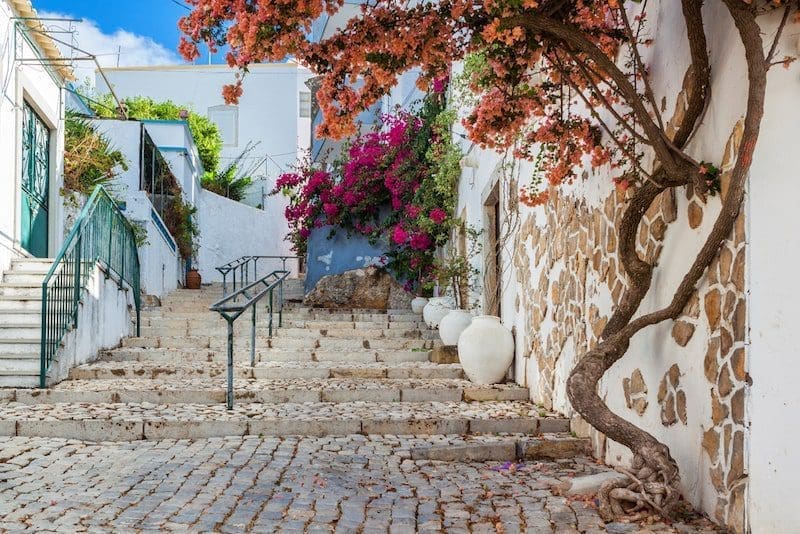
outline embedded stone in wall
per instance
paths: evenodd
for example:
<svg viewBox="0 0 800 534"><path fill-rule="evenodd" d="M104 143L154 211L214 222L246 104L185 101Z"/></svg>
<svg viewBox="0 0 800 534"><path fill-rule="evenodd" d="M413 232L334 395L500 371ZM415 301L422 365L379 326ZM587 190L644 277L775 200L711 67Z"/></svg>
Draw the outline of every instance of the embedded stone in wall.
<svg viewBox="0 0 800 534"><path fill-rule="evenodd" d="M661 415L662 425L669 426L676 424L680 420L685 426L687 423L687 410L685 393L680 387L680 377L681 373L677 364L673 364L663 377L660 384L658 394L658 401L661 408Z"/></svg>
<svg viewBox="0 0 800 534"><path fill-rule="evenodd" d="M681 346L686 346L693 336L695 329L694 325L685 321L678 320L673 324L672 335L673 339Z"/></svg>
<svg viewBox="0 0 800 534"><path fill-rule="evenodd" d="M638 368L633 371L631 377L624 378L622 384L627 407L637 412L640 416L644 414L648 405L647 396L648 390L641 372Z"/></svg>

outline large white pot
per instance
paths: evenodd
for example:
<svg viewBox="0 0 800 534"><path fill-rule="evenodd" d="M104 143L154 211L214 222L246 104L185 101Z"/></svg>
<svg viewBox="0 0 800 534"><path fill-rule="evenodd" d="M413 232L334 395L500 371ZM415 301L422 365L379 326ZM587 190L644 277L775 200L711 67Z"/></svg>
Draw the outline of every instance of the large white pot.
<svg viewBox="0 0 800 534"><path fill-rule="evenodd" d="M428 304L428 299L424 297L415 297L411 302L411 308L414 314L422 314L424 307Z"/></svg>
<svg viewBox="0 0 800 534"><path fill-rule="evenodd" d="M438 328L440 321L449 311L455 307L453 299L450 297L438 297L429 299L428 303L423 310L423 319L429 328Z"/></svg>
<svg viewBox="0 0 800 534"><path fill-rule="evenodd" d="M472 320L472 314L468 311L457 309L453 309L441 319L439 326L439 335L444 345L449 346L456 345L462 332L469 326Z"/></svg>
<svg viewBox="0 0 800 534"><path fill-rule="evenodd" d="M483 315L472 318L471 324L461 334L458 340L458 355L464 372L471 381L477 384L494 384L502 381L513 360L514 354L514 342L512 334L500 321L499 317Z"/></svg>

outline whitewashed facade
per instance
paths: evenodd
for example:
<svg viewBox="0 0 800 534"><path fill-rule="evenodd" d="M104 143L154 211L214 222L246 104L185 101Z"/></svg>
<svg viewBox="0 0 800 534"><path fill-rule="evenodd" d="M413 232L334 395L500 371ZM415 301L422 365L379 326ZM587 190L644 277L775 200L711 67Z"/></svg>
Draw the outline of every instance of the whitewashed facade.
<svg viewBox="0 0 800 534"><path fill-rule="evenodd" d="M791 332L800 318L800 290L794 281L795 257L800 249L794 205L800 191L793 154L800 131L798 67L772 69L769 74L766 112L751 172L744 209L735 231L699 287L697 296L681 319L644 330L634 338L627 355L608 372L600 388L611 409L667 443L681 468L683 493L691 503L736 532L793 532L800 526L800 510L795 503L800 487L800 460L794 451L800 432L794 424L800 396L796 381L800 343ZM502 236L501 299L495 309L485 291L480 300L485 311L498 314L516 336L515 381L529 387L532 400L571 416L576 415L566 396L565 381L577 358L594 342L619 295L623 275L617 267L614 223L626 200L614 188L607 169L601 169L555 193L550 204L534 209L519 205L514 196L534 170L530 163L519 162L516 172L503 171L503 157L462 141L465 155L456 214L471 225ZM747 91L743 51L728 14L720 3L708 3L705 8L713 77L710 106L688 150L696 160L721 162L723 185L740 138ZM666 304L720 212L719 196L706 203L680 189L673 198L663 197L645 222L655 226L674 218L662 240L653 237L639 245L660 255L654 284L641 308L644 313ZM682 18L671 2L664 0L648 7L648 23L659 32L648 54L657 99L666 98L665 120L676 114L689 55ZM592 436L596 454L611 464L626 463L628 450L591 431L575 417L575 427ZM797 53L797 32L787 31L779 46L782 54ZM474 259L485 280L494 266L487 246L483 258ZM780 13L761 19L764 36L774 35Z"/></svg>
<svg viewBox="0 0 800 534"><path fill-rule="evenodd" d="M257 171L245 201L252 206L260 206L282 218L284 201L280 196L268 196L278 175L288 169L309 151L311 121L309 107L304 104L310 96L310 90L304 85L311 75L310 71L294 62L252 65L244 83L244 93L237 106L225 105L222 95L222 86L234 82L234 71L225 65L188 65L153 67L128 67L103 69L120 98L144 96L158 100L171 100L179 105L186 105L198 113L207 116L219 126L224 142L220 167L224 167L236 158L249 143L258 143L258 147L248 156L257 160L267 159ZM97 92L106 91L102 78L98 77Z"/></svg>
<svg viewBox="0 0 800 534"><path fill-rule="evenodd" d="M37 31L40 27L36 21L23 20L36 15L28 0L1 0L0 5L0 271L7 269L12 258L29 256L50 257L57 253L63 241L64 211L59 192L62 184L64 136L64 92L62 88L69 78L70 72L66 69L53 67L53 62L60 58L59 52L49 37ZM37 160L36 164L25 165L24 159L29 156Z"/></svg>

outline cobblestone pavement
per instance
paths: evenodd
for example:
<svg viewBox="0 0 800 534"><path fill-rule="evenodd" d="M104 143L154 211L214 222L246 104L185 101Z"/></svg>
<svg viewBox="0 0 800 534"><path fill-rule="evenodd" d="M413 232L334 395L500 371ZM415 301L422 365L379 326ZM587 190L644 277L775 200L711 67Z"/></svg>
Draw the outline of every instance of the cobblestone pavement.
<svg viewBox="0 0 800 534"><path fill-rule="evenodd" d="M443 436L408 437L386 436L348 436L316 438L224 438L95 444L61 439L31 438L0 438L0 530L38 532L214 531L219 532L532 532L704 532L704 527L654 525L644 529L636 525L613 524L606 527L589 504L552 494L551 483L607 469L584 458L527 464L455 463L410 460L410 447L428 444L459 444L469 441L489 442L500 438Z"/></svg>

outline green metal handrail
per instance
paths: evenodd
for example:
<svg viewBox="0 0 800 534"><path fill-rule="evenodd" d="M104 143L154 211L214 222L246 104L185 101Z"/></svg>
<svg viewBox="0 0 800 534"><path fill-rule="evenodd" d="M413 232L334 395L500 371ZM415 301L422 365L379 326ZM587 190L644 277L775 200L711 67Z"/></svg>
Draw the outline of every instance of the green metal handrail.
<svg viewBox="0 0 800 534"><path fill-rule="evenodd" d="M133 228L116 203L102 186L97 186L83 208L42 284L42 302L40 368L40 386L45 389L47 373L64 337L69 330L77 327L80 302L96 264L101 261L108 276L114 273L118 287L123 288L123 283L127 284L133 291L137 320L137 336L140 330L141 297L140 290L140 266Z"/></svg>
<svg viewBox="0 0 800 534"><path fill-rule="evenodd" d="M274 291L278 289L278 327L282 326L283 308L283 283L291 272L284 270L276 270L267 275L212 304L209 309L218 313L227 321L227 384L226 403L228 411L233 408L233 352L234 322L249 308L251 312L251 330L250 363L251 367L255 367L255 352L257 319L256 312L258 302L263 298L268 296L268 308L269 318L268 322L269 334L270 339L273 333L273 316L275 309L275 300Z"/></svg>

